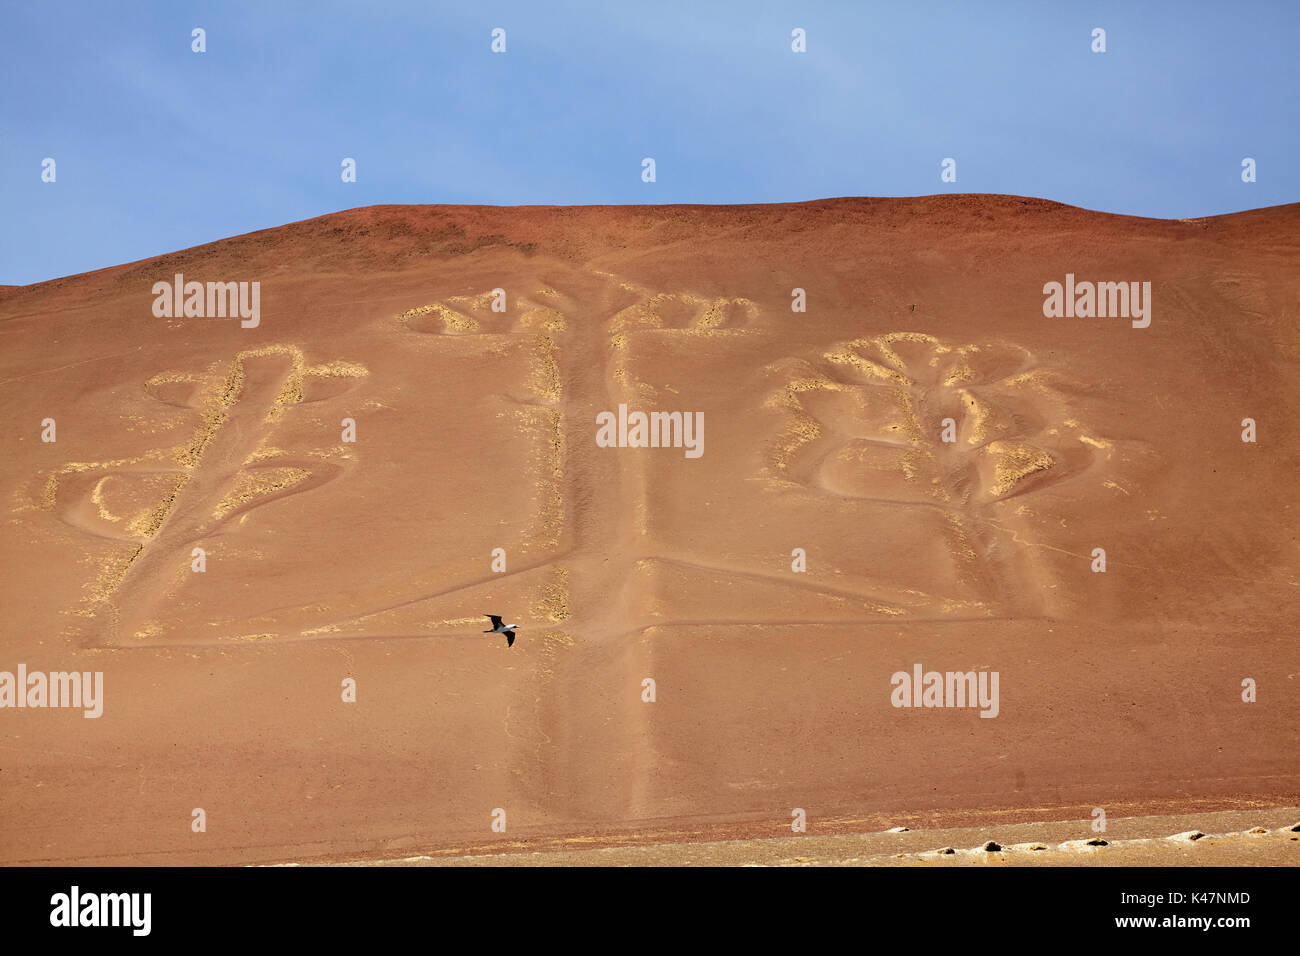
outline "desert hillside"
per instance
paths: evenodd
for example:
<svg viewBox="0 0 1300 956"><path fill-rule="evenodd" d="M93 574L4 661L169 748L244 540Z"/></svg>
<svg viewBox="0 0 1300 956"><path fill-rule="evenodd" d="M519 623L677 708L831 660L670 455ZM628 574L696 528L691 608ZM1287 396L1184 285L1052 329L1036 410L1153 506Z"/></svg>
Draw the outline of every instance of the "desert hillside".
<svg viewBox="0 0 1300 956"><path fill-rule="evenodd" d="M1 672L103 672L102 717L65 707L0 709L0 863L242 863L524 846L541 839L738 839L789 834L793 809L806 811L809 833L1077 818L1084 837L1094 807L1114 816L1294 806L1300 797L1300 677L1294 625L1300 594L1296 504L1300 499L1300 204L1187 222L1115 217L1030 198L973 195L749 206L547 207L384 206L351 210L83 275L0 291L0 398L4 409ZM998 673L996 709L894 707L891 675L914 671ZM1146 318L1044 315L1045 284L1147 282ZM236 313L185 315L185 283L258 283L256 324ZM635 414L659 423L670 447L636 447ZM513 647L487 629L486 612L521 625ZM181 296L156 292L182 275Z"/></svg>

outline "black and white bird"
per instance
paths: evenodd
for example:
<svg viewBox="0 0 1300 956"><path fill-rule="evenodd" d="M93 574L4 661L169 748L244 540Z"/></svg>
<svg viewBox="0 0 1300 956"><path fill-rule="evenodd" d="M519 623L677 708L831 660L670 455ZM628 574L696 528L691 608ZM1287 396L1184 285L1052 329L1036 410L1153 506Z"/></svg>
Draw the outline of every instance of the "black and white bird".
<svg viewBox="0 0 1300 956"><path fill-rule="evenodd" d="M487 614L493 626L492 628L482 633L502 633L506 634L508 647L512 647L515 637L514 630L521 626L517 624L507 625L503 624L502 617L498 615Z"/></svg>

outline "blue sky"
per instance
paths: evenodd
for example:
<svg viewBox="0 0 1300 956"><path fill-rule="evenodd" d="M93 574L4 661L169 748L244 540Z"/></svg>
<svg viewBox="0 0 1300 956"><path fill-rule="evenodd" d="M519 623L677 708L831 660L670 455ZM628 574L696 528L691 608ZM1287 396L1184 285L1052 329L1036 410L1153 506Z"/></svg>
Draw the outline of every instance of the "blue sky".
<svg viewBox="0 0 1300 956"><path fill-rule="evenodd" d="M347 208L380 203L566 204L765 203L832 197L988 192L1036 196L1105 211L1166 218L1210 215L1295 201L1300 139L1300 2L765 2L336 2L4 2L0 13L0 283L23 284L107 266ZM1240 162L1247 155L1258 162L1258 182L1242 183ZM940 182L940 161L957 159L957 183ZM357 159L358 182L340 181L342 158ZM207 53L191 52L192 28L207 30ZM657 182L641 182L641 159L655 157ZM489 50L494 27L506 29L507 53ZM1107 53L1090 51L1094 27L1106 29ZM790 51L795 26L807 32L807 53ZM57 182L41 182L43 158L56 159Z"/></svg>

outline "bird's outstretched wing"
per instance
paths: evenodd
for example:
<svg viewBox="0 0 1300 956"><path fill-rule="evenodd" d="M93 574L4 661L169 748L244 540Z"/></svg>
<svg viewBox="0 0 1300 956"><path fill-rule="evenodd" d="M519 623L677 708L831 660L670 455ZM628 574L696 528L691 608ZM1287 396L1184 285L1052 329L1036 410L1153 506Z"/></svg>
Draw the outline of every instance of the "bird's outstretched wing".
<svg viewBox="0 0 1300 956"><path fill-rule="evenodd" d="M512 647L515 637L515 631L508 631L506 632L508 647Z"/></svg>
<svg viewBox="0 0 1300 956"><path fill-rule="evenodd" d="M492 624L494 628L498 628L502 626L502 617L499 615L492 615L484 615L489 617Z"/></svg>

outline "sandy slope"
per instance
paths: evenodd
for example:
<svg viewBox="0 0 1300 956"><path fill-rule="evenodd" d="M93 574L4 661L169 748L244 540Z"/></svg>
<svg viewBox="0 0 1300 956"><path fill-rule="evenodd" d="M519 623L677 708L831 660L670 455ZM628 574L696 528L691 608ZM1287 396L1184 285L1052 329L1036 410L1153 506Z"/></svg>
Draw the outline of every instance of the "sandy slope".
<svg viewBox="0 0 1300 956"><path fill-rule="evenodd" d="M103 670L109 698L98 721L64 710L0 710L0 861L258 862L670 830L706 840L780 835L795 807L838 831L1063 819L1295 805L1300 797L1300 675L1292 626L1300 585L1295 538L1300 205L1179 223L1108 216L1036 200L973 196L744 207L377 207L340 213L103 271L0 292L0 395L8 416L0 478L7 523L0 554L5 593L1 670ZM919 663L928 669L999 671L1001 713L890 707L890 675ZM196 281L261 281L261 325L225 318L154 318L150 286L179 272ZM1152 282L1153 320L1043 318L1043 285L1065 277ZM704 451L596 447L595 415L619 407L705 413ZM487 611L524 623L514 648L481 633ZM1259 443L1240 442L1242 418L1258 421ZM959 424L956 445L938 441L945 416ZM1107 549L1107 573L1089 571L1093 547ZM57 419L58 442L39 441L44 418ZM790 312L793 288L807 290L808 312ZM192 548L207 550L207 572L190 572ZM340 681L357 680L357 703L340 701ZM207 833L190 832L193 808L207 811ZM507 809L507 833L489 829L494 808ZM1258 682L1258 702L1240 700L1245 677ZM357 442L340 441L342 419L356 420ZM807 572L791 571L793 548L807 551ZM492 572L492 549L506 549L506 573ZM642 702L643 679L656 680L657 701Z"/></svg>

